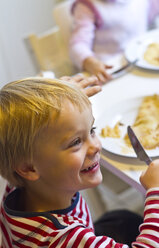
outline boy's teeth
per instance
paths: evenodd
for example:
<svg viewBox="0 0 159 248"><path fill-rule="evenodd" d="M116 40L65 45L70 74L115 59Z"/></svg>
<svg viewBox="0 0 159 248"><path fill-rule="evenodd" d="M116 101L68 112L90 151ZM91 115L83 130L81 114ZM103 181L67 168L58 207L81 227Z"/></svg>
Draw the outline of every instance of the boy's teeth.
<svg viewBox="0 0 159 248"><path fill-rule="evenodd" d="M91 166L86 169L83 170L88 171L94 167L96 166L94 165Z"/></svg>

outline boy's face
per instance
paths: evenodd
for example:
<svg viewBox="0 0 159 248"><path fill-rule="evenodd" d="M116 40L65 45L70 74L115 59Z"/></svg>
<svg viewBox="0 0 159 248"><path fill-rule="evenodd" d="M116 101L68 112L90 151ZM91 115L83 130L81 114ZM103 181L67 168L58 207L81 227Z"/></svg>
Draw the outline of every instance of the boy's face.
<svg viewBox="0 0 159 248"><path fill-rule="evenodd" d="M36 167L39 174L39 179L41 182L42 187L47 187L47 190L56 191L59 193L69 193L73 194L79 190L96 186L102 181L102 177L99 164L101 144L96 135L93 127L94 117L93 119L91 108L87 107L80 113L78 109L71 104L70 102L66 101L64 108L56 122L52 120L51 121L48 127L43 130L35 144L35 151L33 161L34 166Z"/></svg>

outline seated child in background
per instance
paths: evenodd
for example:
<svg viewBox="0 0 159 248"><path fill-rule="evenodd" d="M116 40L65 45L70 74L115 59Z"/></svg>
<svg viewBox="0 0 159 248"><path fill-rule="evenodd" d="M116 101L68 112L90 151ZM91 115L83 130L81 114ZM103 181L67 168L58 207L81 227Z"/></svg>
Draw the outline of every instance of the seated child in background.
<svg viewBox="0 0 159 248"><path fill-rule="evenodd" d="M113 212L109 215L105 224L103 220L100 225L104 227L103 233L111 235L111 229L114 237L109 236L96 236L88 207L83 198L80 194L79 190L95 187L102 181L102 175L100 169L100 156L101 144L95 133L94 120L92 113L91 104L87 96L74 84L55 79L35 78L30 78L22 80L16 81L4 86L0 91L0 173L9 183L6 189L1 208L0 217L2 240L2 247L58 247L64 248L68 247L72 248L81 247L89 248L104 247L129 247L125 244L119 244L115 242L127 242L130 246L130 241L134 241L131 247L158 247L159 241L159 164L159 160L154 161L141 176L141 183L147 190L144 220L140 227L140 233L138 237L138 226L141 222L141 218L130 212L126 211L126 223L124 218L122 218L124 211L118 211L117 219L114 218ZM97 234L101 235L98 227ZM99 221L97 224L99 228Z"/></svg>
<svg viewBox="0 0 159 248"><path fill-rule="evenodd" d="M112 63L110 59L115 58L115 62L118 58L120 53L121 54L130 40L146 31L159 13L159 0L75 0L72 8L72 12L74 20L73 31L70 40L70 55L73 62L80 70L84 70L92 74L96 75L101 82L105 82L111 78L108 69L112 68L108 64Z"/></svg>

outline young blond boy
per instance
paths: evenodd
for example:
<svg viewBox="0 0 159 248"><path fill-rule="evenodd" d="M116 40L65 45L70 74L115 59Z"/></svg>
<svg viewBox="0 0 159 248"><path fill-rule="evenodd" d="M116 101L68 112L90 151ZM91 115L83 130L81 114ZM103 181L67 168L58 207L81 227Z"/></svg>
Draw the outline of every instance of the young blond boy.
<svg viewBox="0 0 159 248"><path fill-rule="evenodd" d="M102 176L99 165L101 145L95 133L94 126L94 119L92 113L90 102L85 94L74 85L56 79L52 80L36 78L30 78L11 83L3 87L0 92L0 174L10 182L6 189L6 193L3 199L0 216L2 237L2 247L56 247L60 248L69 247L89 247L93 248L102 247L129 247L126 245L117 243L112 238L105 236L95 236L92 222L89 210L84 200L78 191L88 188L94 187L102 182ZM134 242L132 247L159 247L159 167L159 160L155 160L148 168L146 172L142 174L141 181L144 187L148 189L146 199L144 222L140 227L140 234Z"/></svg>

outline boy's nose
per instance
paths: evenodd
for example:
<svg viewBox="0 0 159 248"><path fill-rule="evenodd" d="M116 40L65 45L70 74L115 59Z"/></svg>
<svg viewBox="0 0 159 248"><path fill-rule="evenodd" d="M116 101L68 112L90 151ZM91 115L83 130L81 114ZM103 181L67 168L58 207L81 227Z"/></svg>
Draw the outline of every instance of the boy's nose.
<svg viewBox="0 0 159 248"><path fill-rule="evenodd" d="M98 138L94 140L91 140L90 142L88 152L89 155L93 155L101 151L101 147L102 148L100 140Z"/></svg>

